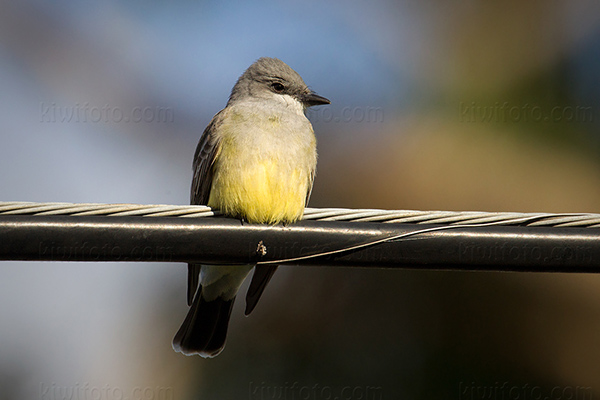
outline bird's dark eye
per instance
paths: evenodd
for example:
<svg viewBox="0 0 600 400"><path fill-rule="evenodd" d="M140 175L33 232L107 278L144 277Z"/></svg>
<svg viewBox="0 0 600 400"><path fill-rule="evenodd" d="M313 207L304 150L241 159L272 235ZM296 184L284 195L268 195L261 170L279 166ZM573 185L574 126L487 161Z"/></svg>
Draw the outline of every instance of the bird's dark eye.
<svg viewBox="0 0 600 400"><path fill-rule="evenodd" d="M282 83L278 82L273 82L272 84L271 82L271 87L276 93L280 93L284 91L285 90L285 86Z"/></svg>

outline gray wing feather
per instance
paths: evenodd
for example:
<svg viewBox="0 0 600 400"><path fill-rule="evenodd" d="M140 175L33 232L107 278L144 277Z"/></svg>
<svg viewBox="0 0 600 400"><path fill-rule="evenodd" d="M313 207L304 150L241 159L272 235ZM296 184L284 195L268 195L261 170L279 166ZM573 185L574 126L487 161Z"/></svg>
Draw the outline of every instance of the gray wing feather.
<svg viewBox="0 0 600 400"><path fill-rule="evenodd" d="M215 134L215 129L222 119L223 115L223 110L215 115L204 131L197 146L194 157L193 166L193 177L191 189L190 204L197 205L206 205L209 200L213 177L213 165L220 149L219 139ZM201 264L188 264L188 278L187 301L188 305L192 304L194 296L198 288L199 276Z"/></svg>
<svg viewBox="0 0 600 400"><path fill-rule="evenodd" d="M197 146L194 157L193 168L194 172L191 189L190 204L202 205L206 205L209 199L213 176L213 165L219 150L219 142L214 132L217 125L222 119L223 110L215 115L204 131Z"/></svg>
<svg viewBox="0 0 600 400"><path fill-rule="evenodd" d="M313 185L316 173L316 169L313 169L311 172L309 179L309 182L308 189L305 201L305 207L307 207L309 202L310 197L312 192Z"/></svg>

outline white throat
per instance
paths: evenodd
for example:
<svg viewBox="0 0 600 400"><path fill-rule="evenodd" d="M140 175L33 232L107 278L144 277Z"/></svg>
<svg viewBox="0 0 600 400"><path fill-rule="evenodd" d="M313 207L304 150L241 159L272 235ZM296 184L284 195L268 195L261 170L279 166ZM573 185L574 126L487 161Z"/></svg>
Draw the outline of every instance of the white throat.
<svg viewBox="0 0 600 400"><path fill-rule="evenodd" d="M291 111L299 115L304 116L304 107L302 103L295 98L287 94L275 94L274 97L275 99Z"/></svg>

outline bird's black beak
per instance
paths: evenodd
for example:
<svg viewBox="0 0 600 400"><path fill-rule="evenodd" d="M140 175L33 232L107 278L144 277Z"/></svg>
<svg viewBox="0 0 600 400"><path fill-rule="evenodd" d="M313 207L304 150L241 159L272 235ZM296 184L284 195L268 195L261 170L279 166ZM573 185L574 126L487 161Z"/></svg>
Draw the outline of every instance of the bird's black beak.
<svg viewBox="0 0 600 400"><path fill-rule="evenodd" d="M312 91L308 93L301 96L301 102L306 105L306 107L309 107L317 105L329 104L332 102L326 98L319 95Z"/></svg>

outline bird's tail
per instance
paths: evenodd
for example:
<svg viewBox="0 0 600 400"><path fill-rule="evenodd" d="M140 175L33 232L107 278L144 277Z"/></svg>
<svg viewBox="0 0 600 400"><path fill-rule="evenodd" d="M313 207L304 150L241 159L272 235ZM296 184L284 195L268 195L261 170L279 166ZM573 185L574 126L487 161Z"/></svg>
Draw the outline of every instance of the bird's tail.
<svg viewBox="0 0 600 400"><path fill-rule="evenodd" d="M202 295L202 290L200 287L195 296L193 302L183 323L174 338L172 345L175 351L180 352L186 355L192 355L197 354L203 357L207 357L211 358L216 356L224 349L227 333L228 325L235 297L228 300L221 298L217 298L211 301L206 301Z"/></svg>

